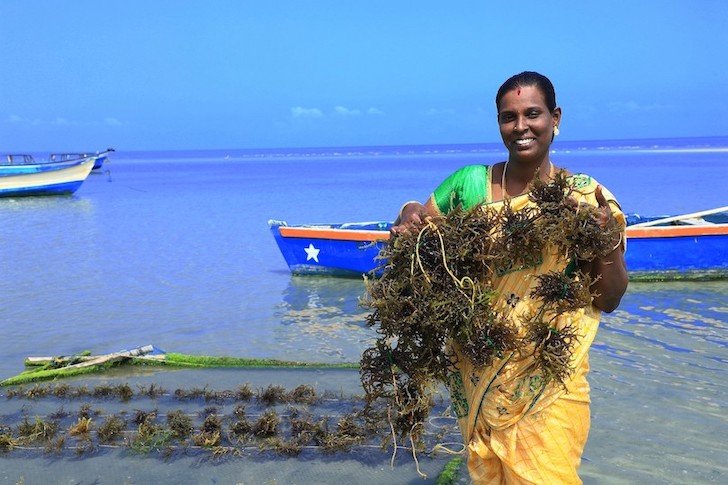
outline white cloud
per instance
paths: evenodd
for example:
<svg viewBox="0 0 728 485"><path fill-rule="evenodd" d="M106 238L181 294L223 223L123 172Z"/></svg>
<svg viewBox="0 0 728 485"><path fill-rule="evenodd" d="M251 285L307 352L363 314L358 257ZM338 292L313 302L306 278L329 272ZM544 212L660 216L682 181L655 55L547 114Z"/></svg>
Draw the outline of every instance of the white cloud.
<svg viewBox="0 0 728 485"><path fill-rule="evenodd" d="M57 125L66 126L72 124L66 119L61 117L57 117L53 122L52 124Z"/></svg>
<svg viewBox="0 0 728 485"><path fill-rule="evenodd" d="M35 119L25 118L15 114L10 114L4 121L7 123L16 124L21 125L19 124L34 126L39 126L43 124L48 123L39 119Z"/></svg>
<svg viewBox="0 0 728 485"><path fill-rule="evenodd" d="M323 117L323 112L317 108L306 108L299 106L291 108L291 115L295 118L319 118Z"/></svg>
<svg viewBox="0 0 728 485"><path fill-rule="evenodd" d="M629 101L621 101L610 103L609 108L611 112L628 112L632 113L641 112L653 112L663 110L665 107L659 104L642 104L630 99Z"/></svg>
<svg viewBox="0 0 728 485"><path fill-rule="evenodd" d="M361 113L359 109L351 109L341 106L336 106L334 109L337 114L344 116L359 116Z"/></svg>
<svg viewBox="0 0 728 485"><path fill-rule="evenodd" d="M385 113L377 108L371 107L367 110L367 114L372 115L384 115Z"/></svg>
<svg viewBox="0 0 728 485"><path fill-rule="evenodd" d="M103 121L105 125L114 126L122 126L123 124L121 121L116 118L112 117L105 117Z"/></svg>
<svg viewBox="0 0 728 485"><path fill-rule="evenodd" d="M456 112L452 109L445 109L445 110L434 108L430 108L424 113L428 116L454 115L455 113Z"/></svg>

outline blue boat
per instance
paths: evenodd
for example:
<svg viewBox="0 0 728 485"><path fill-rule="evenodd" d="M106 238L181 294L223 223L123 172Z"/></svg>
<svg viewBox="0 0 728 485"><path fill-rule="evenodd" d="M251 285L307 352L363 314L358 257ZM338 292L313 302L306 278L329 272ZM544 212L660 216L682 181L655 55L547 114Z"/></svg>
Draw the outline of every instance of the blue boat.
<svg viewBox="0 0 728 485"><path fill-rule="evenodd" d="M697 280L728 278L728 206L706 211L667 217L644 217L633 215L628 216L626 262L631 280L656 281L684 279ZM381 272L384 262L377 257L389 238L392 222L373 222L322 224L288 225L285 221L269 220L269 225L275 240L291 272L295 274L360 277L364 274L376 274Z"/></svg>
<svg viewBox="0 0 728 485"><path fill-rule="evenodd" d="M73 194L86 179L91 171L95 161L95 157L89 157L59 161L36 161L31 155L23 154L9 154L0 156L0 197L63 195Z"/></svg>

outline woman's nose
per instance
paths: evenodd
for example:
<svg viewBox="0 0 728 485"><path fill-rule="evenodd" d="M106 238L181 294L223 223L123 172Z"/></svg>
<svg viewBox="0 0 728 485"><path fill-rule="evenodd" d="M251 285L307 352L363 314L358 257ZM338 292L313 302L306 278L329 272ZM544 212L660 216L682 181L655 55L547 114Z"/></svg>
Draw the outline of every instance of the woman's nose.
<svg viewBox="0 0 728 485"><path fill-rule="evenodd" d="M524 117L520 116L515 117L514 126L514 130L518 131L522 131L526 129L527 127L526 121Z"/></svg>

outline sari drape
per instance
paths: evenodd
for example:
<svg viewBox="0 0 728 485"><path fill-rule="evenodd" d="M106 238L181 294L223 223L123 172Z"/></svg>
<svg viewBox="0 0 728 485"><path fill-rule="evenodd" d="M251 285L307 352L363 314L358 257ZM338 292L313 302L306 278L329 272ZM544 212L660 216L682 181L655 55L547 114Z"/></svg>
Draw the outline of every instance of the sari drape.
<svg viewBox="0 0 728 485"><path fill-rule="evenodd" d="M492 365L482 368L476 367L454 347L449 350L454 356L448 384L453 406L468 453L468 466L474 483L581 483L577 471L589 429L588 351L596 335L601 313L596 307L591 306L576 311L559 315L552 324L557 330L572 325L579 338L573 349L571 364L573 371L562 386L557 382L546 382L533 355L514 352L495 360ZM564 272L570 261L567 255L559 254L553 246L547 246L543 251L542 259L532 267L516 268L494 278L493 285L498 294L495 306L520 328L520 317L536 312L541 303L528 295L538 282L537 276L551 271ZM491 167L467 166L452 175L431 195L441 212L446 213L459 203L466 209L483 201L496 210L503 206L503 201L490 201L489 192ZM576 201L598 206L594 193L598 183L588 175L570 175ZM625 227L625 218L613 195L603 187L603 193L621 227ZM527 194L510 199L511 208L516 212L534 204Z"/></svg>

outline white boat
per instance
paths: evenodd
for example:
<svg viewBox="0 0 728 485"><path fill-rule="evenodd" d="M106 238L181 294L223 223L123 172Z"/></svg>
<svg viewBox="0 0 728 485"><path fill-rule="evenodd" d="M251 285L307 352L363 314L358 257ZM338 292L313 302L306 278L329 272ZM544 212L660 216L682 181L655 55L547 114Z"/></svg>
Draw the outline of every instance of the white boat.
<svg viewBox="0 0 728 485"><path fill-rule="evenodd" d="M92 169L95 162L95 156L91 156L63 161L36 161L32 155L22 154L9 154L0 156L0 197L36 196L43 195L66 195L73 194L87 178Z"/></svg>

